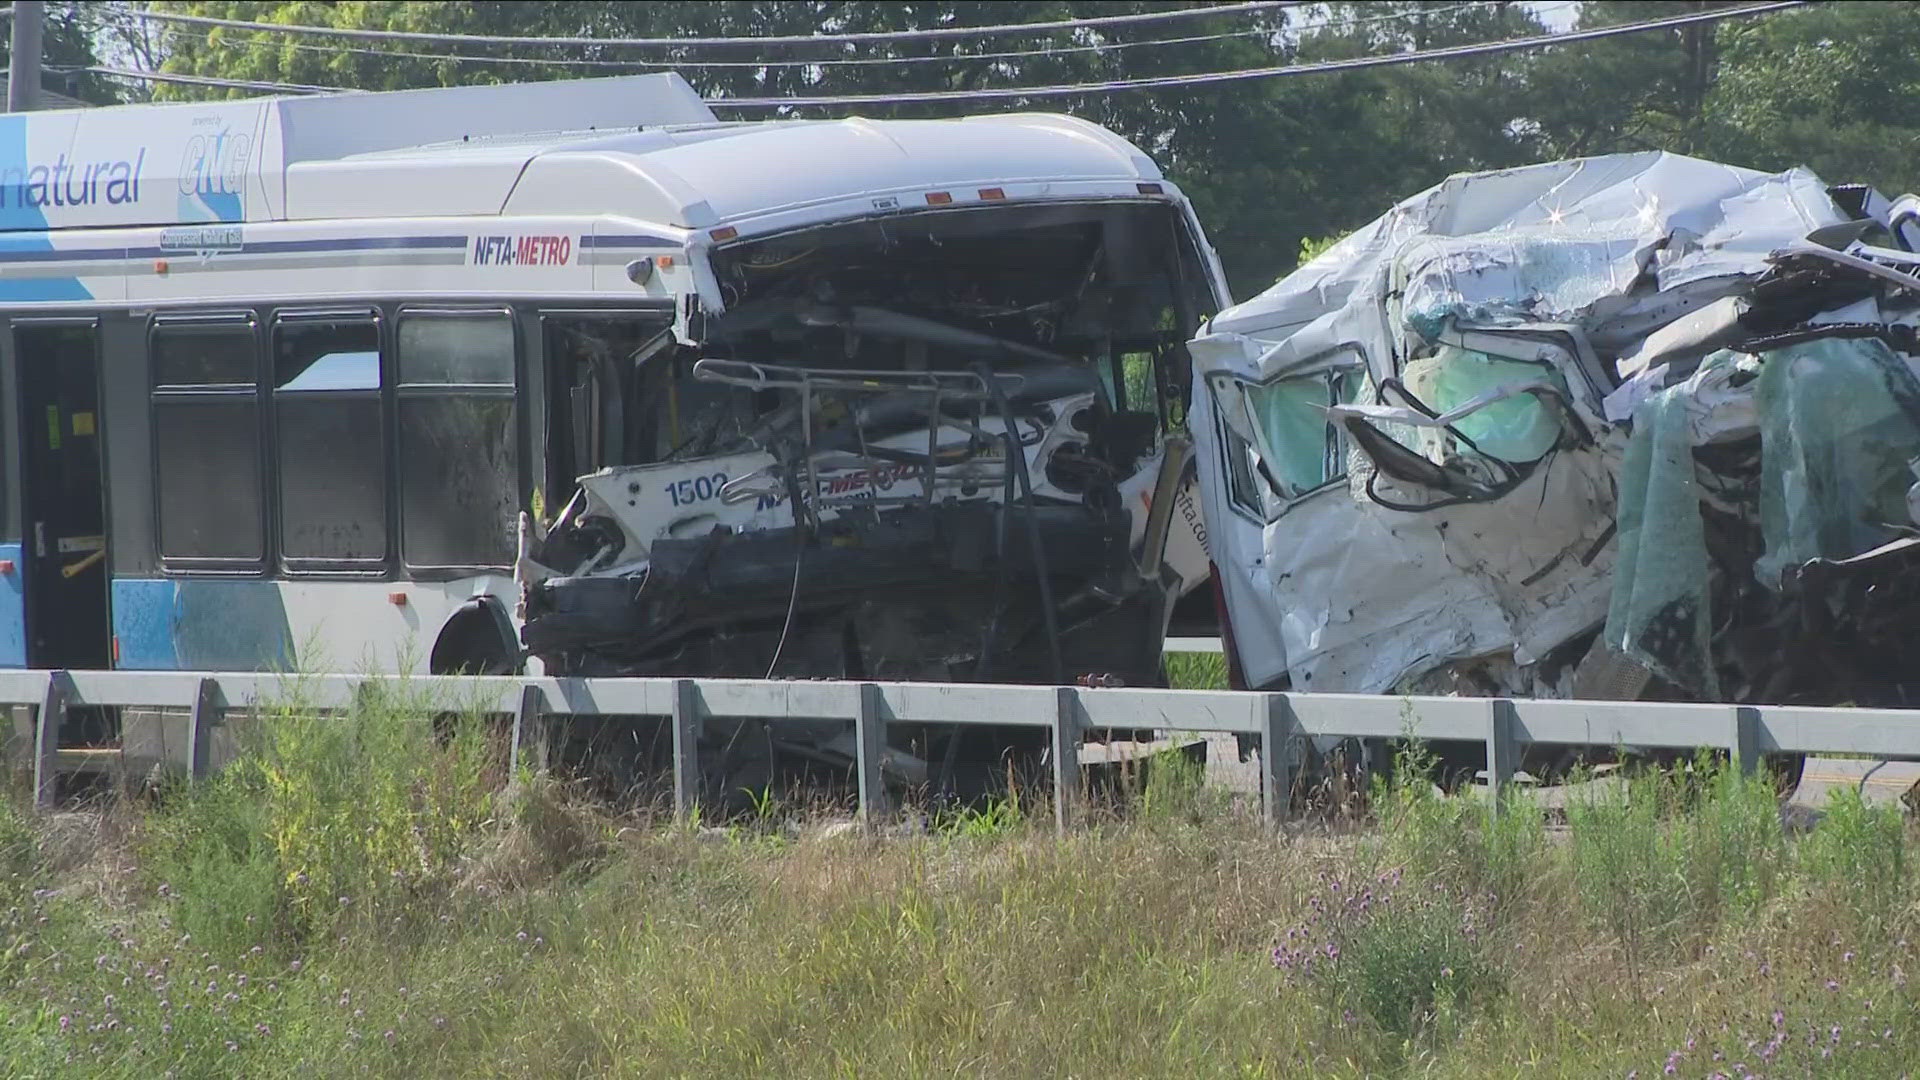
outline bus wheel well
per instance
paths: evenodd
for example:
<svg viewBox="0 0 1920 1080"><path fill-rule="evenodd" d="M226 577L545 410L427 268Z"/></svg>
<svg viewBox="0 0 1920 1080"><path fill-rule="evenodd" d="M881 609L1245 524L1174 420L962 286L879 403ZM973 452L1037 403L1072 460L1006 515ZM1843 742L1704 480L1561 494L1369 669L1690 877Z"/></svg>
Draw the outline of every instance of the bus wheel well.
<svg viewBox="0 0 1920 1080"><path fill-rule="evenodd" d="M480 596L466 602L444 624L430 654L429 669L432 674L516 674L520 668L520 655L504 607L498 599L490 596Z"/></svg>

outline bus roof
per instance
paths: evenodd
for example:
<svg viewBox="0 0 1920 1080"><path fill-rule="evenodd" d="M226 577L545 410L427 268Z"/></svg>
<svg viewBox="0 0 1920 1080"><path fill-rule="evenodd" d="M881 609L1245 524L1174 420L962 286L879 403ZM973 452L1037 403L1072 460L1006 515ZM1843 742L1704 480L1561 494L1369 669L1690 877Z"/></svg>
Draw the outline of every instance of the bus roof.
<svg viewBox="0 0 1920 1080"><path fill-rule="evenodd" d="M43 112L0 117L0 231L419 216L611 213L682 228L699 228L844 201L851 196L977 185L1020 187L1034 195L1061 181L1157 181L1161 175L1146 155L1106 129L1064 116L1014 115L931 121L791 121L721 124L687 83L674 73L601 79Z"/></svg>

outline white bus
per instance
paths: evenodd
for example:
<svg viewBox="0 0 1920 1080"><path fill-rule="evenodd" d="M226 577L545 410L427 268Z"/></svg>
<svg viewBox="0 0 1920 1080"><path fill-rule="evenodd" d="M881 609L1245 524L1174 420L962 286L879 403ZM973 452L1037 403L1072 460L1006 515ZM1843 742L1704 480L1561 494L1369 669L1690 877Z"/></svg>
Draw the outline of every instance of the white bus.
<svg viewBox="0 0 1920 1080"><path fill-rule="evenodd" d="M1024 680L1155 676L1169 605L1208 576L1183 423L1187 339L1227 299L1222 275L1187 202L1140 150L1100 127L1059 115L1009 115L942 121L720 123L677 75L38 113L0 119L0 377L8 395L0 664L52 668L210 669L333 668L660 674Z"/></svg>

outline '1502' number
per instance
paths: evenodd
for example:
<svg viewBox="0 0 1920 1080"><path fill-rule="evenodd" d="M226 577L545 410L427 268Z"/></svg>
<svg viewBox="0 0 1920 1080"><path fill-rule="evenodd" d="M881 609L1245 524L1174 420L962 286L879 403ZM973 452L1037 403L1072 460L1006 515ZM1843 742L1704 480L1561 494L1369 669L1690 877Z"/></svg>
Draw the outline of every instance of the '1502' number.
<svg viewBox="0 0 1920 1080"><path fill-rule="evenodd" d="M667 489L674 506L682 506L707 501L717 496L728 481L727 474L721 473L708 476L680 480L668 485Z"/></svg>

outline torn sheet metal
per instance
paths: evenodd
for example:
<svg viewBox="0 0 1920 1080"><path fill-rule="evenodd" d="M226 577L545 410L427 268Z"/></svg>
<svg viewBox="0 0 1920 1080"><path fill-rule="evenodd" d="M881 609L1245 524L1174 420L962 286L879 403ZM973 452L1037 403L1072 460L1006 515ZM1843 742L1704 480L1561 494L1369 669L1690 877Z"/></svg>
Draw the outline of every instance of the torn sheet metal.
<svg viewBox="0 0 1920 1080"><path fill-rule="evenodd" d="M728 302L702 315L698 345L684 346L662 324L615 312L557 316L546 326L546 477L564 509L521 545L525 645L550 674L1069 683L1084 677L1144 686L1164 681L1161 648L1176 602L1208 582L1211 561L1179 389L1188 373L1184 345L1222 296L1203 245L1173 203L1160 200L995 200L952 208L929 197L925 211L889 204L883 213L726 244L709 253ZM1038 757L1043 732L1019 725L957 728L889 724L890 750L920 764L892 776L948 793L1005 782L1009 767ZM702 770L723 793L762 789L772 769L848 766L853 726L843 719L812 726L708 731Z"/></svg>
<svg viewBox="0 0 1920 1080"><path fill-rule="evenodd" d="M1891 541L1920 533L1908 505L1920 506L1920 382L1912 372L1920 271L1910 206L1861 188L1831 189L1804 168L1773 175L1659 152L1577 160L1453 178L1402 203L1255 298L1219 314L1192 343L1197 393L1216 421L1195 427L1212 545L1242 670L1253 685L1374 693L1443 687L1472 693L1565 696L1584 686L1698 699L1841 701L1807 641L1811 626L1858 642L1859 661L1845 665L1848 700L1908 703L1907 672L1920 672L1901 644L1860 635L1903 612L1890 578L1918 560Z"/></svg>

